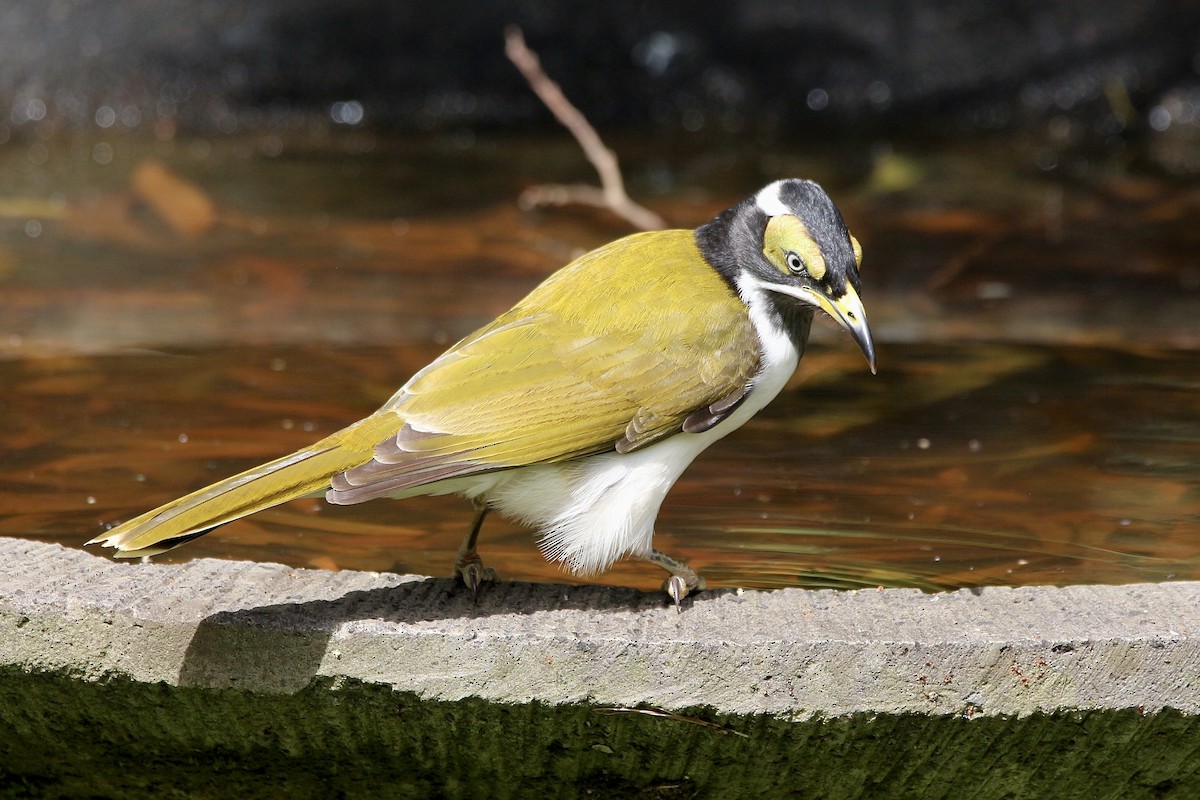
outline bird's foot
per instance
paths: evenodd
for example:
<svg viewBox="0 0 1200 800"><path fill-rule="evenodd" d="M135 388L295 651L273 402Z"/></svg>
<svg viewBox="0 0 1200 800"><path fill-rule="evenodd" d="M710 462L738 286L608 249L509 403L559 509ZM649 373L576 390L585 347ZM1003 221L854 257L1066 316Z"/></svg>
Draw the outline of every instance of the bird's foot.
<svg viewBox="0 0 1200 800"><path fill-rule="evenodd" d="M473 598L477 599L480 586L486 582L494 582L499 578L495 569L485 566L480 556L474 548L460 550L456 559L455 565L454 576L471 590Z"/></svg>
<svg viewBox="0 0 1200 800"><path fill-rule="evenodd" d="M701 591L706 588L706 580L694 570L685 564L657 550L652 550L650 555L645 560L655 564L670 573L670 577L664 581L663 589L672 600L677 611L682 611L681 603L683 599L691 593Z"/></svg>
<svg viewBox="0 0 1200 800"><path fill-rule="evenodd" d="M678 613L682 611L681 605L683 598L694 592L701 591L706 588L706 582L703 577L693 572L692 576L695 580L690 582L687 576L673 575L664 581L663 588L674 603Z"/></svg>

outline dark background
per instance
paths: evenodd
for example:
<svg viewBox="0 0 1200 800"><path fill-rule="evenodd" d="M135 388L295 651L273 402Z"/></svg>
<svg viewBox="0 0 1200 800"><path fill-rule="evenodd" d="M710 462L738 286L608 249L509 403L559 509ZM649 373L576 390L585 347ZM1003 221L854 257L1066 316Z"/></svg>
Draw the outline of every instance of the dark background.
<svg viewBox="0 0 1200 800"><path fill-rule="evenodd" d="M136 129L166 118L184 130L229 132L248 127L329 122L334 102L356 101L362 108L361 124L399 131L444 130L464 125L530 128L554 124L503 56L502 32L509 23L520 24L550 73L597 126L606 129L676 128L769 138L796 129L875 134L911 129L951 134L978 129L1034 127L1065 113L1095 140L1135 135L1152 123L1194 121L1200 52L1200 5L1194 2L994 2L709 0L682 2L416 2L292 0L24 0L0 9L0 96L12 104L0 118L0 142L10 136L104 123Z"/></svg>

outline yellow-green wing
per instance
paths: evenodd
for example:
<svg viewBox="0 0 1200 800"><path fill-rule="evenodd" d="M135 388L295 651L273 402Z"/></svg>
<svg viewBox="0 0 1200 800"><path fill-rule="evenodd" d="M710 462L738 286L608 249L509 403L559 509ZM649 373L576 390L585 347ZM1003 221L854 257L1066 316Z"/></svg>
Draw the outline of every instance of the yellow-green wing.
<svg viewBox="0 0 1200 800"><path fill-rule="evenodd" d="M375 461L334 481L334 500L351 502L450 477L482 471L556 461L616 449L627 452L681 431L690 414L740 397L759 368L757 340L741 299L702 258L691 231L660 231L631 236L595 250L559 271L496 321L463 340L413 378L385 407L406 421L400 432L376 449Z"/></svg>

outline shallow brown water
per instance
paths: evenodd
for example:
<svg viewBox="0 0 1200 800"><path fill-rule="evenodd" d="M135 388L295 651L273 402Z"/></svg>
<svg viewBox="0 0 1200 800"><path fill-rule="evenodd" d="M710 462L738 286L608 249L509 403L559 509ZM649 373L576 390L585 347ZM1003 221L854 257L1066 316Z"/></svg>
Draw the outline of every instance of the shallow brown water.
<svg viewBox="0 0 1200 800"><path fill-rule="evenodd" d="M1200 515L1200 356L1002 345L891 345L882 350L885 367L877 378L864 371L853 348L821 348L804 363L801 380L743 429L712 448L683 476L660 517L659 546L690 561L720 586L913 586L929 589L990 584L1142 581L1200 577L1200 543L1193 526ZM300 447L371 411L402 379L437 353L434 349L295 347L214 349L202 352L0 362L0 379L9 387L9 454L0 473L1 533L42 538L76 546L115 521L246 467ZM446 574L471 511L457 498L419 498L345 508L305 499L233 524L172 554L256 559L308 566ZM556 581L561 574L540 557L529 532L495 519L484 529L483 552L505 577ZM661 578L653 568L624 564L602 580L651 586Z"/></svg>
<svg viewBox="0 0 1200 800"><path fill-rule="evenodd" d="M678 149L644 141L628 147L631 185L677 225L692 226L775 176L808 175L825 181L865 249L865 298L879 346L880 375L871 376L851 342L823 323L792 387L745 427L701 456L667 499L656 543L724 586L912 586L929 589L996 584L1156 581L1200 577L1200 228L1200 189L1104 162L1046 171L1016 147L992 142L870 159L830 150ZM277 135L213 141L115 142L101 165L93 141L6 146L0 161L0 533L79 545L115 522L238 470L298 448L371 411L450 342L490 319L572 255L628 232L618 220L586 209L520 212L513 201L522 186L538 181L589 178L570 141L379 140L357 133L342 139L297 142ZM416 499L338 509L305 499L231 525L167 556L247 558L306 566L446 574L471 511L457 498ZM565 576L543 560L529 531L489 518L482 541L483 555L508 579L560 580ZM653 567L624 563L598 580L653 588L662 578ZM137 176L147 162L165 164L168 177L149 187ZM212 206L205 218L180 186L190 186Z"/></svg>

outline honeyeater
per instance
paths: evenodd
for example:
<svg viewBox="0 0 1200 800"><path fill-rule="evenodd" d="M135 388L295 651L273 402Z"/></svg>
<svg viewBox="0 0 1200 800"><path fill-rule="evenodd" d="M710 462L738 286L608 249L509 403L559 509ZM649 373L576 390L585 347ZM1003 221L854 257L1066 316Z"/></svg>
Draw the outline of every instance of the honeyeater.
<svg viewBox="0 0 1200 800"><path fill-rule="evenodd" d="M823 311L850 333L875 371L874 347L860 295L861 249L826 192L813 181L790 179L772 183L694 230L663 230L630 235L591 251L556 272L496 320L458 342L416 374L377 411L308 447L208 486L112 528L88 543L108 545L126 558L161 553L234 520L294 498L323 494L331 504L454 493L474 501L475 516L457 557L455 574L473 590L495 575L478 557L475 539L490 508L536 529L544 556L579 575L595 574L625 555L652 562L671 573L664 586L676 603L705 582L694 570L653 548L654 526L663 498L691 461L707 447L740 426L778 394L799 364L816 310Z"/></svg>

